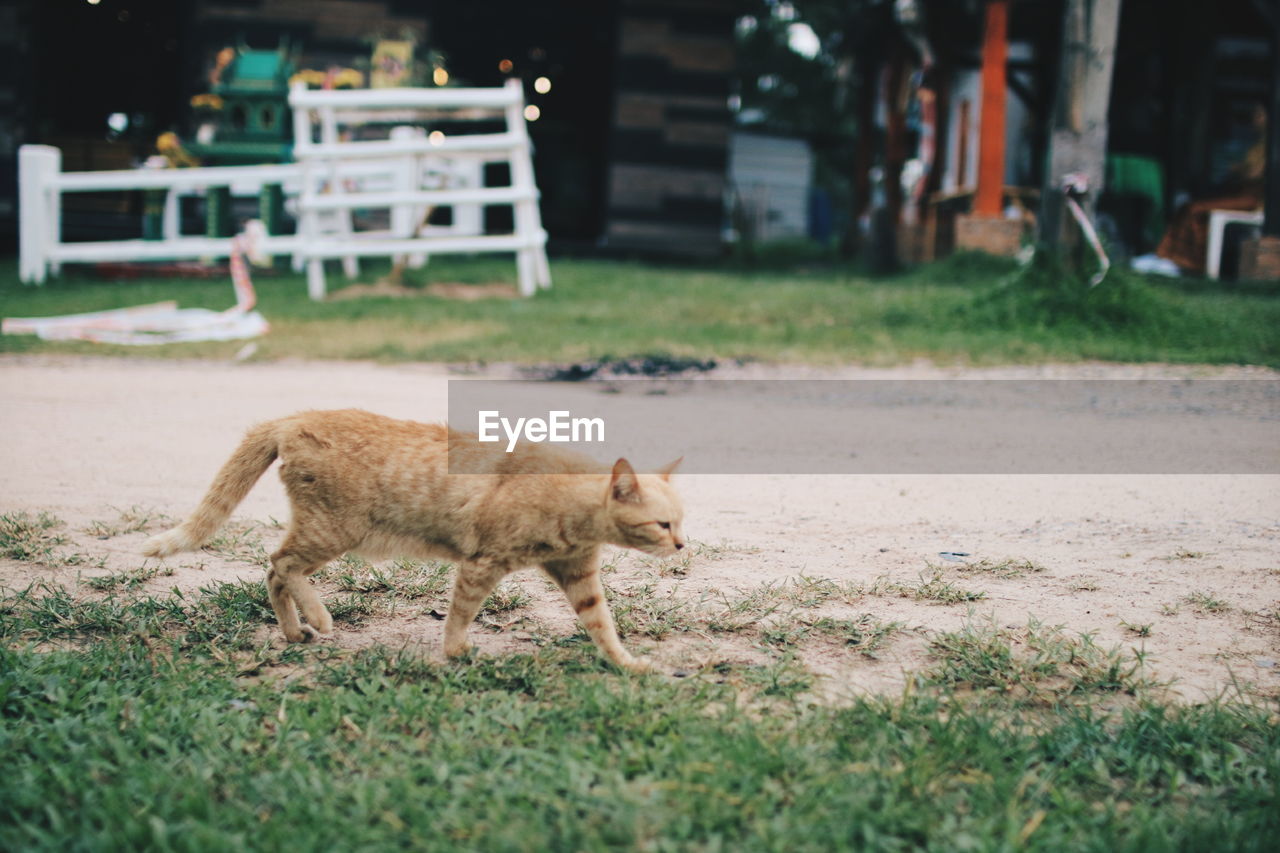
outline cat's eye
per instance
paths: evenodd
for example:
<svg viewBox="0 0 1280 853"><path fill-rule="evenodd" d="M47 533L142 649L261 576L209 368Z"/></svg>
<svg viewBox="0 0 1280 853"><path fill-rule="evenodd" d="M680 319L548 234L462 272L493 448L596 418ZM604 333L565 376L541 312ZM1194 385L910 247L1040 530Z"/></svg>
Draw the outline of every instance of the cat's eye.
<svg viewBox="0 0 1280 853"><path fill-rule="evenodd" d="M670 530L671 526L670 522L662 521L657 523L661 529L666 530Z"/></svg>

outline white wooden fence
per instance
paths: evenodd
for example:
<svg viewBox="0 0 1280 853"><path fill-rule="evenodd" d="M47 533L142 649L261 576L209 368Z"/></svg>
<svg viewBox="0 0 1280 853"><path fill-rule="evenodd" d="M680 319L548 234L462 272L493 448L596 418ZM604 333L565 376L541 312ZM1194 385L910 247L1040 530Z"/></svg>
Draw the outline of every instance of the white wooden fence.
<svg viewBox="0 0 1280 853"><path fill-rule="evenodd" d="M355 275L358 257L387 256L419 265L433 253L515 252L521 294L529 295L550 282L520 82L512 80L500 89L405 89L313 91L298 87L290 93L295 128L294 163L276 165L127 170L104 172L62 172L60 150L48 146L24 145L19 151L20 215L20 278L38 284L63 263L229 257L232 239L179 234L178 198L225 186L233 196L257 195L265 185L280 185L298 221L297 234L266 236L260 247L263 254L292 256L295 269L306 269L310 296L320 300L326 292L324 261L342 258L348 275ZM148 189L166 192L161 239L63 242L61 232L62 197L65 193ZM426 121L483 119L503 123L498 133L429 133L408 123ZM513 233L483 234L483 205L510 205L513 210ZM353 210L388 209L390 228L373 231L355 229ZM512 178L509 187L483 187L483 165L494 162L507 163ZM452 207L452 224L444 227L425 224L431 209ZM386 138L349 138L380 130L386 129Z"/></svg>

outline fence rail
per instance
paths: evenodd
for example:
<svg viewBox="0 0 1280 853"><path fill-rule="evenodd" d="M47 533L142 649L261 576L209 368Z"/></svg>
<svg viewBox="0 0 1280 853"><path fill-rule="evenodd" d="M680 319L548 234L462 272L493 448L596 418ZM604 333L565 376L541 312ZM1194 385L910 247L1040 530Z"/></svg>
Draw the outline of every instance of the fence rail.
<svg viewBox="0 0 1280 853"><path fill-rule="evenodd" d="M307 269L308 291L317 300L326 294L324 260L342 258L348 275L355 274L359 257L390 256L401 261L424 262L432 253L515 252L521 294L529 295L550 282L529 141L523 114L523 92L517 80L499 89L410 89L315 91L295 88L290 94L295 130L294 162L285 164L63 173L58 148L26 144L19 151L20 213L20 278L38 284L64 263L230 257L231 238L179 234L178 197L226 187L232 195L259 195L266 187L278 187L298 220L297 234L267 236L260 247L265 254L291 256L296 269ZM163 225L158 239L64 242L61 233L62 197L67 193L123 190L164 192ZM408 110L460 111L455 118L474 118L477 110L499 111L507 127L503 133L428 135L419 128L395 128L387 140L345 141L339 128L371 122L381 115L400 123ZM488 205L509 205L513 208L514 234L483 234L481 208ZM390 209L390 229L361 232L354 227L355 210ZM507 162L512 178L510 187L482 187L482 163ZM451 226L426 225L428 214L440 206L454 209Z"/></svg>

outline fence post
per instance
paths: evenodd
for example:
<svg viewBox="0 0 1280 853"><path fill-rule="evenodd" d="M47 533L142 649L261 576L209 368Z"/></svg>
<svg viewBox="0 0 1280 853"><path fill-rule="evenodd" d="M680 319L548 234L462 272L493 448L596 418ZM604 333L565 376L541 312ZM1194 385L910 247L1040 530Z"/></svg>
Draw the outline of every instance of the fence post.
<svg viewBox="0 0 1280 853"><path fill-rule="evenodd" d="M320 258L311 256L306 263L308 294L311 299L317 301L323 301L326 295L326 286L324 268L324 261Z"/></svg>
<svg viewBox="0 0 1280 853"><path fill-rule="evenodd" d="M539 258L540 248L536 242L540 224L536 198L524 198L515 202L514 209L515 230L521 244L517 252L517 262L519 289L522 296L531 296L543 282L544 268ZM523 111L523 91L521 81L511 79L506 83L507 89L520 90L520 96L505 109L508 131L516 137L516 144L508 152L513 188L518 193L532 193L535 187L531 161L531 146Z"/></svg>
<svg viewBox="0 0 1280 853"><path fill-rule="evenodd" d="M311 113L306 108L293 107L293 142L292 155L301 168L301 186L299 190L299 200L310 191L311 171L307 164L308 160L306 156L313 143L312 138L313 133ZM297 232L300 238L311 239L311 223L304 220L303 214L299 210L297 221ZM295 248L292 258L292 267L295 272L301 272L306 266L306 255ZM291 97L308 90L304 83L298 82L291 85Z"/></svg>
<svg viewBox="0 0 1280 853"><path fill-rule="evenodd" d="M50 233L50 228L61 221L54 208L60 206L60 194L54 185L61 170L61 151L55 147L40 145L22 145L19 150L19 215L20 281L41 284L45 280L49 264L49 250L52 244L60 239L60 234Z"/></svg>

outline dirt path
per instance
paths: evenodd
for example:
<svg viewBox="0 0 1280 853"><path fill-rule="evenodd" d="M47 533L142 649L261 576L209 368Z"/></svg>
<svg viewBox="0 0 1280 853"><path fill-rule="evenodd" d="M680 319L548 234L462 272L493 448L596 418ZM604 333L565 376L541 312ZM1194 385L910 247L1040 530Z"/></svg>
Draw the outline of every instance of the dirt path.
<svg viewBox="0 0 1280 853"><path fill-rule="evenodd" d="M928 637L975 620L1024 627L1030 617L1095 635L1099 644L1143 648L1156 677L1177 678L1180 694L1194 701L1236 683L1260 694L1280 695L1280 475L897 476L691 475L681 478L690 537L706 544L686 565L660 566L626 556L608 576L620 603L649 616L676 601L704 610L771 585L780 607L802 627L823 616L901 624L873 658L852 652L839 640L813 638L795 646L806 665L826 675L829 691L897 690L912 672L929 665ZM0 559L0 587L17 588L48 575L67 583L142 565L136 549L146 533L103 531L105 526L127 527L118 511L136 506L178 517L190 509L250 423L301 409L356 406L398 417L438 421L445 415L447 370L440 366L380 366L346 363L227 364L104 359L0 358L1 512L48 511L64 520L69 549L83 554L80 565L49 568ZM1280 374L1253 368L1226 369L1082 365L961 372L921 366L869 371L742 369L739 375L775 377L1051 376L1061 378L1220 376L1275 379ZM760 657L758 634L710 631L696 618L656 640L639 633L627 642L671 667ZM534 602L474 636L482 651L498 653L573 631L572 614L535 574L517 580ZM334 642L350 647L378 642L438 649L440 626L418 607L339 628ZM193 590L215 579L260 578L260 570L244 562L204 552L179 561L146 588ZM269 522L288 515L279 480L268 475L241 506L237 516L267 523L259 533L267 549L280 534ZM947 589L986 593L978 600L939 603ZM945 559L940 552L965 552L961 560ZM800 595L806 583L822 594ZM814 578L838 582L814 587Z"/></svg>

